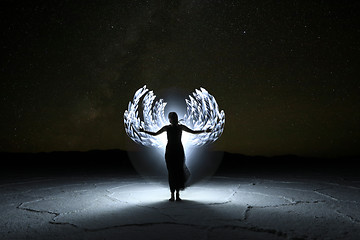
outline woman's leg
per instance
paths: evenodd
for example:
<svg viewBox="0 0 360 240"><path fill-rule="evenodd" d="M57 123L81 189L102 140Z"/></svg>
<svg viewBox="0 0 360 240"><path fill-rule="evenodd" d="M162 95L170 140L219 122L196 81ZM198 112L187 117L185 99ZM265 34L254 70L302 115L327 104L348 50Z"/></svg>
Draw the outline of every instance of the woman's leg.
<svg viewBox="0 0 360 240"><path fill-rule="evenodd" d="M180 191L178 188L176 191L176 201L181 201L180 194L179 195Z"/></svg>
<svg viewBox="0 0 360 240"><path fill-rule="evenodd" d="M175 199L174 194L175 190L174 189L170 189L171 193L171 197L170 197L169 201L174 201Z"/></svg>

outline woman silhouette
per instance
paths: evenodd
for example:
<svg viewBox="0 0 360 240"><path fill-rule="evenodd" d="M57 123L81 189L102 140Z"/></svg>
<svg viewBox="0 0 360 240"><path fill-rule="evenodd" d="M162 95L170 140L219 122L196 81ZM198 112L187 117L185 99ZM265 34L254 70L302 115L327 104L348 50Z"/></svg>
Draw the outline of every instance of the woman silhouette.
<svg viewBox="0 0 360 240"><path fill-rule="evenodd" d="M185 131L194 134L198 134L212 131L210 129L197 131L191 129L184 125L178 124L178 115L174 112L170 112L168 116L170 124L163 127L157 132L150 132L140 128L140 131L149 134L153 136L157 136L165 131L167 132L167 141L165 156L166 164L168 172L168 180L171 193L171 197L168 201L175 201L174 194L176 190L176 201L181 201L179 191L185 189L185 184L189 177L190 173L185 164L185 155L183 146L181 141L182 131Z"/></svg>

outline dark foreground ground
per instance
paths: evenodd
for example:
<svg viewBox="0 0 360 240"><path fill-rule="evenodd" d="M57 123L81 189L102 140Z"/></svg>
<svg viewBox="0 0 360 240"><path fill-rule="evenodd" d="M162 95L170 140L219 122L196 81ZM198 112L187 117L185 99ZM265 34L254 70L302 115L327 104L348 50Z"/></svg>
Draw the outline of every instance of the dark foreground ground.
<svg viewBox="0 0 360 240"><path fill-rule="evenodd" d="M0 239L360 239L360 182L359 171L356 165L357 158L348 158L332 160L324 159L306 159L293 156L283 156L271 158L245 156L225 153L224 158L215 175L186 189L182 194L183 202L168 202L169 193L166 181L163 177L146 180L135 172L125 152L117 150L109 151L67 152L32 154L1 154L2 163L11 163L2 168L0 186Z"/></svg>

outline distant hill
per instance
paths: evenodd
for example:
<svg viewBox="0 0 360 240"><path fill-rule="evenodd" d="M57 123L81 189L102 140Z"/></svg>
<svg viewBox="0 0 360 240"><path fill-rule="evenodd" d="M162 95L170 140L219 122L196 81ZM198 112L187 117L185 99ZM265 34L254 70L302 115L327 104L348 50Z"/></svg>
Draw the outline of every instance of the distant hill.
<svg viewBox="0 0 360 240"><path fill-rule="evenodd" d="M11 153L1 152L0 157L2 165L0 172L3 177L24 174L31 174L36 175L41 174L61 174L84 173L90 174L99 172L136 173L126 151L115 149L109 150L74 151L64 152L60 151L54 152L28 153ZM336 158L332 159L312 158L301 157L294 155L286 155L270 157L258 156L250 156L234 153L224 152L222 161L218 169L217 174L282 173L302 172L335 173L348 174L354 176L360 176L358 165L360 158L358 157Z"/></svg>
<svg viewBox="0 0 360 240"><path fill-rule="evenodd" d="M302 157L295 155L284 155L268 157L262 156L250 156L225 152L223 161L218 170L219 174L227 173L225 174L254 173L289 174L293 173L306 174L328 174L333 175L333 174L345 176L360 176L360 169L357 164L360 163L360 157L356 156L333 158Z"/></svg>
<svg viewBox="0 0 360 240"><path fill-rule="evenodd" d="M106 150L76 151L58 151L50 152L28 153L12 153L4 152L0 153L1 162L3 166L0 171L4 175L18 175L25 174L40 175L83 173L109 172L113 171L135 173L127 154L127 152L119 149L113 149L111 150Z"/></svg>

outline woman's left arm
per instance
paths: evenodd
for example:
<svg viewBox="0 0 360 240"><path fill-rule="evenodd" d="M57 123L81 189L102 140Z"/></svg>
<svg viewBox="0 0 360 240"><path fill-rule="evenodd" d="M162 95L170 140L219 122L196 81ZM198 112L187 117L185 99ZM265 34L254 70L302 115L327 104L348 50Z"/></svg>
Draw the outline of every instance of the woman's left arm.
<svg viewBox="0 0 360 240"><path fill-rule="evenodd" d="M184 125L180 125L182 126L182 130L183 130L190 133L194 134L198 134L211 132L211 129L203 130L193 130Z"/></svg>

